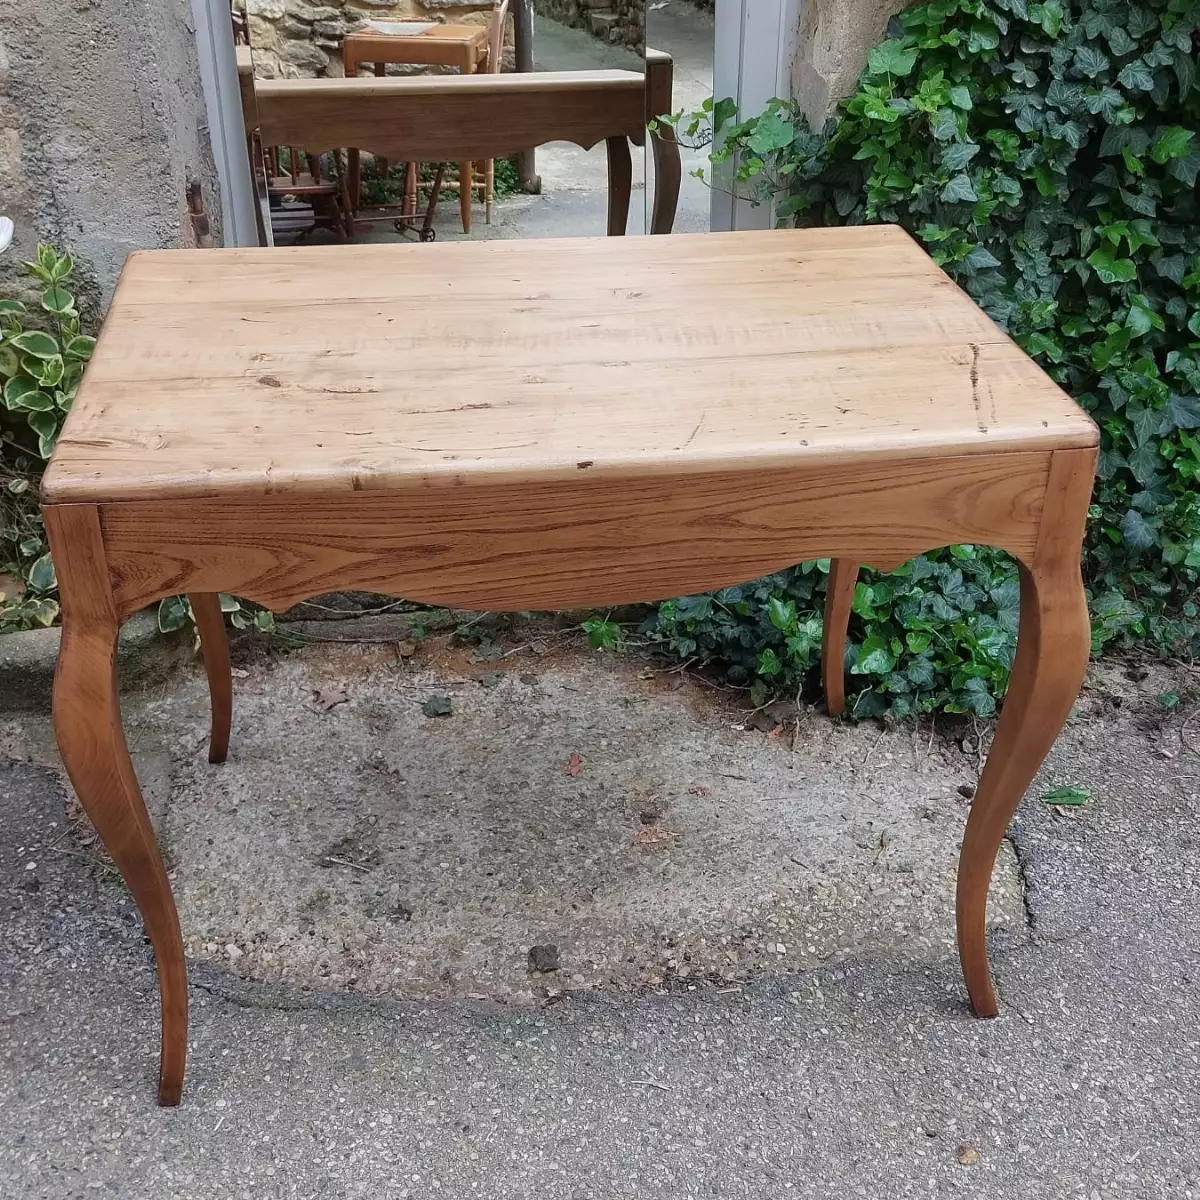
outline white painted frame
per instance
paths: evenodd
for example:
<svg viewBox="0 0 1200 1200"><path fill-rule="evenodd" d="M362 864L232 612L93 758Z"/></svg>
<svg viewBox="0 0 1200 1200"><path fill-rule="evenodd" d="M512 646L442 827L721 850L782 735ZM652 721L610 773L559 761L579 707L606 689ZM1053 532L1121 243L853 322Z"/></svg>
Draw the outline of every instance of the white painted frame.
<svg viewBox="0 0 1200 1200"><path fill-rule="evenodd" d="M790 95L791 64L795 55L802 0L715 0L714 99L731 98L736 102L740 120L758 114L771 98ZM755 206L732 195L729 181L733 164L713 172L709 225L714 232L738 229L773 228L775 221L772 205Z"/></svg>
<svg viewBox="0 0 1200 1200"><path fill-rule="evenodd" d="M219 183L222 219L223 245L228 246L256 246L260 243L255 212L256 197L250 167L237 73L237 67L229 0L191 0L201 84L207 110L209 135Z"/></svg>

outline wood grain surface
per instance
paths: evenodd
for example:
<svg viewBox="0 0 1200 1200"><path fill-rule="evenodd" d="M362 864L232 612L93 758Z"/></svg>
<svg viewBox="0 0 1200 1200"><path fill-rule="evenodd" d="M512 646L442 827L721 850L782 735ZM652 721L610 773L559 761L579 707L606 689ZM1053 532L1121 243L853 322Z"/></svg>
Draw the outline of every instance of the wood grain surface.
<svg viewBox="0 0 1200 1200"><path fill-rule="evenodd" d="M551 141L566 140L587 148L619 133L640 144L645 134L645 82L638 71L592 71L332 79L256 80L254 88L263 144L295 145L317 153L350 146L396 161L484 160L509 156Z"/></svg>
<svg viewBox="0 0 1200 1200"><path fill-rule="evenodd" d="M356 587L454 607L515 611L648 601L735 584L806 559L842 554L875 567L892 568L919 552L954 542L1000 545L1021 556L1033 554L1050 455L1038 453L825 465L744 472L648 476L640 480L594 477L587 468L564 480L420 487L405 492L362 492L316 497L285 492L238 503L225 499L134 502L102 506L104 536L118 607L127 615L160 596L183 592L227 591L279 609L322 591Z"/></svg>
<svg viewBox="0 0 1200 1200"><path fill-rule="evenodd" d="M1098 433L1089 418L895 227L856 228L677 237L142 253L128 261L87 373L44 479L43 499L52 502L265 494L293 490L321 494L576 477L585 462L592 474L631 477L686 471L741 471L826 461L948 456L1096 444Z"/></svg>

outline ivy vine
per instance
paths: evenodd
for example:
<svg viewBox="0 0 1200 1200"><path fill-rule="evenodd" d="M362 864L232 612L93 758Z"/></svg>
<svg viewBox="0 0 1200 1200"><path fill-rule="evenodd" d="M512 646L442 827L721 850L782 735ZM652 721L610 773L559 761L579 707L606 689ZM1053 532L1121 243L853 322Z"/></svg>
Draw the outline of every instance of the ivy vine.
<svg viewBox="0 0 1200 1200"><path fill-rule="evenodd" d="M727 100L672 119L682 136L717 143L711 160L729 165L736 186L755 199L773 201L782 223L808 225L898 222L922 240L933 257L1101 425L1102 450L1085 560L1095 647L1140 645L1190 656L1200 647L1196 617L1200 562L1200 103L1195 46L1200 0L934 0L895 17L887 40L872 50L857 88L820 133L809 130L793 102L776 100L751 120L739 121ZM859 714L943 710L988 714L1007 685L1018 611L1013 564L999 552L961 547L917 560L888 577L866 573L855 600L847 668L864 683L856 703ZM809 564L745 587L665 604L647 628L681 654L712 656L761 693L770 685L800 686L818 659L822 564Z"/></svg>

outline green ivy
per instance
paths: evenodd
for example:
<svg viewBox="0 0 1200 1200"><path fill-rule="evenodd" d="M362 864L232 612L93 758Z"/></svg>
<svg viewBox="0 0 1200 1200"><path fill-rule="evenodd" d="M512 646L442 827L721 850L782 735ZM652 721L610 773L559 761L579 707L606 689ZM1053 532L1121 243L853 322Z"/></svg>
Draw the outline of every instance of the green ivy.
<svg viewBox="0 0 1200 1200"><path fill-rule="evenodd" d="M856 89L820 134L808 130L793 103L776 100L752 120L736 123L726 101L673 121L683 136L720 142L711 159L732 164L735 185L756 199L771 199L785 224L899 223L921 239L937 262L1098 421L1102 450L1085 560L1096 648L1136 644L1191 654L1200 648L1195 595L1200 578L1200 250L1200 94L1194 45L1200 0L936 0L895 17L887 40L873 50ZM858 712L932 710L990 712L1007 686L1018 594L1012 564L998 552L957 548L919 559L889 577L866 573L855 602L847 664L872 692L857 699ZM797 685L816 659L813 636L824 588L821 572L810 565L742 588L666 604L650 630L682 654L705 653L726 662L734 679ZM795 604L794 634L774 620Z"/></svg>

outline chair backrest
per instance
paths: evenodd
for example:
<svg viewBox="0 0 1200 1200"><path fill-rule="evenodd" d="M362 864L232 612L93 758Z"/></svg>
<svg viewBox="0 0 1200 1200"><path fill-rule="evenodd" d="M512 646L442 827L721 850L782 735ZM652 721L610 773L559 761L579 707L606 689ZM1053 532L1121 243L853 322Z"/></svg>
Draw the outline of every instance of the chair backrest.
<svg viewBox="0 0 1200 1200"><path fill-rule="evenodd" d="M502 57L507 19L510 0L496 0L489 21L487 73L498 74L502 71Z"/></svg>

